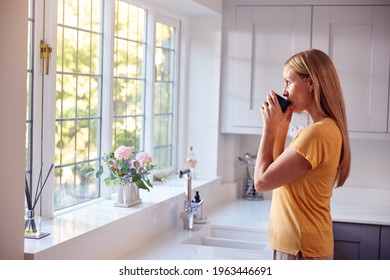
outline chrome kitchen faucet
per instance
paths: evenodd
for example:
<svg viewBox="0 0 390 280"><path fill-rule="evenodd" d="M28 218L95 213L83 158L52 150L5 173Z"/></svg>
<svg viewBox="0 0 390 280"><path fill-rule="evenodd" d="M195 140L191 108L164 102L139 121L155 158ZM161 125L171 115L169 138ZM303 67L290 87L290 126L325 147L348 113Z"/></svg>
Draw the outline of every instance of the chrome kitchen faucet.
<svg viewBox="0 0 390 280"><path fill-rule="evenodd" d="M202 201L196 203L192 202L192 173L190 169L179 170L179 178L184 178L182 177L186 176L187 182L187 197L184 202L184 210L181 214L181 218L183 219L184 225L184 229L189 229L189 230L193 229L194 219L194 217L197 212L198 207L203 203L203 199Z"/></svg>

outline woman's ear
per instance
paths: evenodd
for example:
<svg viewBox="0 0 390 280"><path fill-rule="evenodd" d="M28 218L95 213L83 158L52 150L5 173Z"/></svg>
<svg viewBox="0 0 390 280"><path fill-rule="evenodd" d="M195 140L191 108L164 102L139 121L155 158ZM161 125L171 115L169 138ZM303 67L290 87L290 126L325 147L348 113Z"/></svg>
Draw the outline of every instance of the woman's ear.
<svg viewBox="0 0 390 280"><path fill-rule="evenodd" d="M307 79L308 85L310 92L313 92L314 90L314 86L311 76L308 76Z"/></svg>

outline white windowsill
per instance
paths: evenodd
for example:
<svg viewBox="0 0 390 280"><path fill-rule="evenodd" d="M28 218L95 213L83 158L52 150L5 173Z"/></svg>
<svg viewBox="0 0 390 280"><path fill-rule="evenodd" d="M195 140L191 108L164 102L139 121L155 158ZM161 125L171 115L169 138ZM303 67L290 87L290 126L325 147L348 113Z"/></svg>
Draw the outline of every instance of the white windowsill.
<svg viewBox="0 0 390 280"><path fill-rule="evenodd" d="M42 230L51 234L39 240L25 239L25 259L114 259L120 257L123 253L140 246L161 232L173 227L177 226L185 195L187 191L187 181L183 179L173 178L165 183L156 183L150 192L141 190L142 203L128 208L114 207L113 200L104 200L42 222ZM219 184L219 178L198 178L192 181L192 189Z"/></svg>

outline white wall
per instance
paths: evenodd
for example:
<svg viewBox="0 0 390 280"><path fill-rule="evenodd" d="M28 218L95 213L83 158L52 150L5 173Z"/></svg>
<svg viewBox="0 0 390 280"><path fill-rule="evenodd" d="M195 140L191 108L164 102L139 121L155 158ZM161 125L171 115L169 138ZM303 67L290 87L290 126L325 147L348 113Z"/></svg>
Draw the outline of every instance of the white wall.
<svg viewBox="0 0 390 280"><path fill-rule="evenodd" d="M350 138L352 158L350 175L344 186L349 187L374 188L386 189L390 190L390 140L361 139L355 138ZM261 136L259 135L237 135L223 134L223 146L219 149L229 151L223 154L224 158L222 166L223 182L233 182L241 179L239 169L240 165L238 163L237 157L249 152L256 155Z"/></svg>
<svg viewBox="0 0 390 280"><path fill-rule="evenodd" d="M345 186L377 188L386 189L390 190L390 140L378 140L356 139L351 139L352 163L350 176Z"/></svg>
<svg viewBox="0 0 390 280"><path fill-rule="evenodd" d="M198 165L196 169L195 174L199 176L215 176L217 173L219 122L219 101L221 50L221 28L222 22L221 16L216 15L214 16L194 16L190 18L189 36L190 40L189 55L188 85L187 114L187 135L186 140L189 145L193 145L198 161Z"/></svg>
<svg viewBox="0 0 390 280"><path fill-rule="evenodd" d="M0 221L1 227L0 250L0 259L24 259L24 232L23 228L24 218L25 154L26 105L27 49L27 22L28 0L1 0L0 5L0 34L1 38L0 51L0 59L1 63L0 72L0 134L0 153L1 157L0 164Z"/></svg>

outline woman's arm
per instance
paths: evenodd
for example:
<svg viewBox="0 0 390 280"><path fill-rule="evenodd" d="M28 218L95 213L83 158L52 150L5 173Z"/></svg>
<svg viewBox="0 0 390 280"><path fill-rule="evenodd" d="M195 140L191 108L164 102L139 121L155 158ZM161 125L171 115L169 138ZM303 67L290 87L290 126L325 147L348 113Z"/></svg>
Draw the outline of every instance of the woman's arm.
<svg viewBox="0 0 390 280"><path fill-rule="evenodd" d="M269 191L284 185L288 183L297 179L306 174L306 172L312 168L310 162L291 147L288 147L276 160L271 162L260 159L256 162L254 177L254 182L256 191Z"/></svg>
<svg viewBox="0 0 390 280"><path fill-rule="evenodd" d="M268 191L283 185L304 175L311 167L310 162L292 148L284 149L288 127L292 117L292 105L287 109L285 113L282 113L276 97L275 93L271 92L267 99L269 103L264 102L261 110L263 121L263 131L257 155L254 177L255 190L260 191Z"/></svg>
<svg viewBox="0 0 390 280"><path fill-rule="evenodd" d="M273 150L273 159L276 160L282 153L284 151L289 127L289 123L290 122L281 124L276 134L274 147Z"/></svg>

